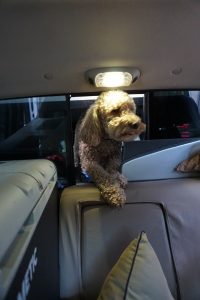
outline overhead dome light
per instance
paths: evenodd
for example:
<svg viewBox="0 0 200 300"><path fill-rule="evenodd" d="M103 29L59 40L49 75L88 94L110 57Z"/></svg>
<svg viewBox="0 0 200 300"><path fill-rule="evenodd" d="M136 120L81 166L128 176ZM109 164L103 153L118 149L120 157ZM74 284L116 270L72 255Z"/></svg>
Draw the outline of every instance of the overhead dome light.
<svg viewBox="0 0 200 300"><path fill-rule="evenodd" d="M118 87L129 86L134 82L140 77L140 70L136 68L124 67L115 67L111 68L99 68L87 71L86 76L90 83L94 84L97 87Z"/></svg>
<svg viewBox="0 0 200 300"><path fill-rule="evenodd" d="M132 82L132 76L130 73L126 72L116 71L112 71L114 72L110 72L98 73L95 77L95 85L98 87L114 87L125 86L129 86Z"/></svg>

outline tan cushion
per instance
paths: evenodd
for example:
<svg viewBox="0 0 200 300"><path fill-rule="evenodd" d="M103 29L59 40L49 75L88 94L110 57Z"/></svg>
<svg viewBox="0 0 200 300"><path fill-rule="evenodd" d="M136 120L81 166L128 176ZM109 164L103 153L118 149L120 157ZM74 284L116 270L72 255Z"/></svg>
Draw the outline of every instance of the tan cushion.
<svg viewBox="0 0 200 300"><path fill-rule="evenodd" d="M88 200L86 201L95 200L100 200L100 193L98 189L92 184L88 183L89 184L80 184L75 186L71 186L64 189L62 193L62 198L66 198L73 202L78 200L82 202L83 201Z"/></svg>
<svg viewBox="0 0 200 300"><path fill-rule="evenodd" d="M184 173L191 172L199 172L200 170L200 153L198 153L181 162L176 168L177 171L180 172Z"/></svg>
<svg viewBox="0 0 200 300"><path fill-rule="evenodd" d="M152 247L147 238L146 234L142 232L139 237L133 240L124 251L106 278L101 291L97 300L124 300L122 299L131 300L142 300L146 299L151 300L159 299L166 300L174 299L172 296L166 279L159 261Z"/></svg>

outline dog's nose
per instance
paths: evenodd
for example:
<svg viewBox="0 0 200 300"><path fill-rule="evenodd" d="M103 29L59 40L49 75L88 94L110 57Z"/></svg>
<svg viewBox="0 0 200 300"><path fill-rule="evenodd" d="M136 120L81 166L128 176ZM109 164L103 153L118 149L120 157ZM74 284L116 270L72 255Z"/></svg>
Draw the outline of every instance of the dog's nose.
<svg viewBox="0 0 200 300"><path fill-rule="evenodd" d="M135 123L134 124L132 123L128 125L133 129L137 129L139 127L140 123L141 122L139 122Z"/></svg>

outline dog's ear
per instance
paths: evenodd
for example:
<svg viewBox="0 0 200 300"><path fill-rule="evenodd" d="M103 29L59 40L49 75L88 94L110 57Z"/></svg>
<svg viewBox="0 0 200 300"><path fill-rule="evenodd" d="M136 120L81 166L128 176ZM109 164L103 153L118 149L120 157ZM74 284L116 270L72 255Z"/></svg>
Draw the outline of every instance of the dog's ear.
<svg viewBox="0 0 200 300"><path fill-rule="evenodd" d="M98 109L96 105L94 103L87 111L82 121L80 128L79 136L82 141L88 144L93 146L97 146L100 142L102 134L98 113Z"/></svg>

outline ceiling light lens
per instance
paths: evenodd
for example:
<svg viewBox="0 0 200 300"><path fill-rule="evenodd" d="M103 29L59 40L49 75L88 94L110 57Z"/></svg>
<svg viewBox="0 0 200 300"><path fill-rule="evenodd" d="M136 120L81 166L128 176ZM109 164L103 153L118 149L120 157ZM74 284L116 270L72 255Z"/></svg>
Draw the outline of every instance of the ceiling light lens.
<svg viewBox="0 0 200 300"><path fill-rule="evenodd" d="M95 85L98 87L112 87L129 86L132 82L132 76L130 73L126 72L116 71L112 71L114 72L106 72L97 74L95 78Z"/></svg>

